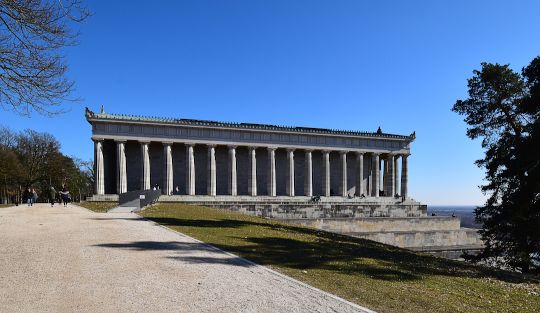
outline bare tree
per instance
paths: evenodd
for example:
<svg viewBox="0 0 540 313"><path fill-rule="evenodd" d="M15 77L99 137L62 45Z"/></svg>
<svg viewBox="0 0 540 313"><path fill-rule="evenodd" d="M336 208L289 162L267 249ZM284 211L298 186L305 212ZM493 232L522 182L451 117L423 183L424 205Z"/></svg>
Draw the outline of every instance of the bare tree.
<svg viewBox="0 0 540 313"><path fill-rule="evenodd" d="M23 115L28 116L34 111L47 115L57 114L63 112L61 107L62 101L71 100L77 100L69 97L74 88L73 82L66 77L67 65L61 52L64 47L77 44L78 32L73 31L70 26L83 21L89 16L89 12L82 4L82 0L0 0L0 105L5 110L11 110Z"/></svg>
<svg viewBox="0 0 540 313"><path fill-rule="evenodd" d="M0 126L0 150L11 149L15 147L17 134L10 129L6 127Z"/></svg>
<svg viewBox="0 0 540 313"><path fill-rule="evenodd" d="M15 148L20 157L21 161L24 165L24 184L29 185L58 173L58 169L62 168L60 157L60 143L51 134L45 133L41 133L28 129L17 136L17 144Z"/></svg>

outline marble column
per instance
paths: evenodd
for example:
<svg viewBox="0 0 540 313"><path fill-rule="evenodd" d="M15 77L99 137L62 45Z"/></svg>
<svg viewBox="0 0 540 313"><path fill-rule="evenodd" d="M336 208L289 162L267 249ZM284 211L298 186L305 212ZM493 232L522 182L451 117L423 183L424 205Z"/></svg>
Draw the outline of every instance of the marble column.
<svg viewBox="0 0 540 313"><path fill-rule="evenodd" d="M346 197L348 196L347 175L347 153L346 151L342 151L340 152L341 166L341 176L340 193L342 197Z"/></svg>
<svg viewBox="0 0 540 313"><path fill-rule="evenodd" d="M377 197L379 197L380 184L379 180L380 172L380 168L379 153L373 153L372 160L372 167L373 165L372 174L372 196Z"/></svg>
<svg viewBox="0 0 540 313"><path fill-rule="evenodd" d="M248 186L248 194L251 196L257 196L257 179L256 158L256 148L254 147L249 147L249 153L248 151L249 161Z"/></svg>
<svg viewBox="0 0 540 313"><path fill-rule="evenodd" d="M117 167L118 171L117 178L117 193L120 194L127 192L127 174L126 161L125 146L126 140L122 141L116 141L117 149Z"/></svg>
<svg viewBox="0 0 540 313"><path fill-rule="evenodd" d="M306 150L305 153L305 161L304 182L304 195L309 197L313 196L313 184L312 179L313 175L312 168L312 151L310 150Z"/></svg>
<svg viewBox="0 0 540 313"><path fill-rule="evenodd" d="M173 191L173 172L172 149L172 142L163 142L164 154L164 179L162 191L162 194L168 195L172 195Z"/></svg>
<svg viewBox="0 0 540 313"><path fill-rule="evenodd" d="M186 194L189 195L195 195L195 172L194 149L194 145L192 144L186 144L186 154L187 152L186 161Z"/></svg>
<svg viewBox="0 0 540 313"><path fill-rule="evenodd" d="M216 196L216 168L215 149L215 145L209 145L208 148L208 164L207 171L208 169L207 187L207 191L209 196Z"/></svg>
<svg viewBox="0 0 540 313"><path fill-rule="evenodd" d="M387 182L387 191L386 196L388 197L392 197L395 195L394 184L394 155L392 154L388 154L386 163L388 167L387 174L388 175Z"/></svg>
<svg viewBox="0 0 540 313"><path fill-rule="evenodd" d="M149 147L149 142L141 142L141 158L142 164L141 185L141 190L149 190L151 189L150 182L150 168Z"/></svg>
<svg viewBox="0 0 540 313"><path fill-rule="evenodd" d="M287 162L286 183L286 191L288 196L294 197L295 195L295 176L294 155L294 149L288 149L287 152Z"/></svg>
<svg viewBox="0 0 540 313"><path fill-rule="evenodd" d="M407 198L408 194L408 170L407 159L409 155L408 154L404 154L403 156L402 154L402 159L401 180L401 196L404 201Z"/></svg>
<svg viewBox="0 0 540 313"><path fill-rule="evenodd" d="M95 191L97 195L101 195L105 194L104 173L103 140L94 140L95 148L95 181L96 187Z"/></svg>
<svg viewBox="0 0 540 313"><path fill-rule="evenodd" d="M236 152L236 147L234 146L229 146L228 155L229 153L229 161L228 182L228 189L229 195L236 196L237 194L237 173Z"/></svg>
<svg viewBox="0 0 540 313"><path fill-rule="evenodd" d="M268 148L268 184L267 182L268 194L270 196L276 196L276 177L275 156L275 152L276 148Z"/></svg>
<svg viewBox="0 0 540 313"><path fill-rule="evenodd" d="M331 195L330 192L330 164L329 151L323 151L323 190L324 196L328 197Z"/></svg>
<svg viewBox="0 0 540 313"><path fill-rule="evenodd" d="M388 196L388 160L389 159L385 158L381 160L381 163L384 165L381 171L383 176L380 179L382 178L383 190L385 196Z"/></svg>
<svg viewBox="0 0 540 313"><path fill-rule="evenodd" d="M364 158L364 153L362 152L357 152L357 167L356 188L356 196L360 196L365 193L364 192L364 185L363 181L364 173L363 174L364 161L363 156Z"/></svg>
<svg viewBox="0 0 540 313"><path fill-rule="evenodd" d="M397 194L399 190L399 178L398 163L399 155L395 155L394 158L394 193L396 193Z"/></svg>

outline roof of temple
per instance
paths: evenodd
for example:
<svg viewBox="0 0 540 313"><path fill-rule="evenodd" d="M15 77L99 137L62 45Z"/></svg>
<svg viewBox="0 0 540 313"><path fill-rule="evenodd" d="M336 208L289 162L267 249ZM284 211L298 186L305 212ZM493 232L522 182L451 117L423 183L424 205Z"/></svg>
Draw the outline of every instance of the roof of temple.
<svg viewBox="0 0 540 313"><path fill-rule="evenodd" d="M100 120L110 120L143 122L147 122L168 124L194 126L200 126L221 127L239 129L248 129L269 130L319 134L352 135L389 138L401 139L413 141L416 137L415 132L407 136L394 134L383 133L380 128L375 132L369 132L345 130L306 127L290 126L264 124L248 123L240 123L204 120L155 117L122 114L100 113L95 113L86 107L85 115L88 122Z"/></svg>

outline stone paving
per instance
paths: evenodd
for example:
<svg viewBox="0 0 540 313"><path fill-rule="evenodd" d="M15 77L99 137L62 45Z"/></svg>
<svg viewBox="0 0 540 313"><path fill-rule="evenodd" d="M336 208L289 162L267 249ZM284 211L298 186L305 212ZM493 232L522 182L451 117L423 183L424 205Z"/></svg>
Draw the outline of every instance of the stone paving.
<svg viewBox="0 0 540 313"><path fill-rule="evenodd" d="M371 312L363 308L233 255L224 252L182 234L174 232L143 219L132 213L99 214L71 205L67 208L39 204L32 207L23 206L0 209L0 312Z"/></svg>

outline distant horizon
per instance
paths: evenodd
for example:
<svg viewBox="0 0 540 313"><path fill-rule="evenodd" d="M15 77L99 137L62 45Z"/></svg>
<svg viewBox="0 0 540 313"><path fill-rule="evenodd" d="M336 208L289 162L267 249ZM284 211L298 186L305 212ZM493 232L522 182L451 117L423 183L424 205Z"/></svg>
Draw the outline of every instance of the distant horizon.
<svg viewBox="0 0 540 313"><path fill-rule="evenodd" d="M474 207L483 206L481 205L460 205L462 204L456 205L447 205L449 204L444 205L432 204L427 204L429 208L429 206L444 207Z"/></svg>

